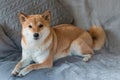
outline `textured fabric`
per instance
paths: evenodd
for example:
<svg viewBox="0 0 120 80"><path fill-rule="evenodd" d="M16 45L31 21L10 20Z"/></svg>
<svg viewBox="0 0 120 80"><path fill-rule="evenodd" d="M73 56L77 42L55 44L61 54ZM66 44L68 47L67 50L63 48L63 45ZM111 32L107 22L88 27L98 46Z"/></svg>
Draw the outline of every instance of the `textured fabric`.
<svg viewBox="0 0 120 80"><path fill-rule="evenodd" d="M7 37L1 40L0 41L3 41L5 42L1 43L2 45L9 48L6 48L6 50L1 48L0 50L2 50L7 51L11 54L8 57L0 59L0 80L120 80L120 75L119 77L120 71L120 42L119 44L120 38L120 33L119 35L120 27L120 0L55 0L58 1L71 11L74 17L75 21L75 25L76 25L82 28L87 29L91 26L90 25L94 23L98 25L102 25L103 26L105 30L107 35L107 39L106 43L105 48L99 51L96 51L95 54L89 62L87 63L82 62L81 59L83 58L74 56L61 59L55 62L53 68L49 69L42 69L35 71L33 71L24 77L23 78L13 77L10 74L13 69L20 58L17 57L22 55L19 54L19 52L12 51L14 52L12 52L8 51L13 48L11 44L13 44L11 39L7 36L6 35L6 33L3 28L0 28L1 35L0 36L0 40L1 38L2 36L6 36ZM7 40L8 38L8 42L6 41L4 41ZM14 44L15 48L18 48L15 46ZM10 1L12 0L8 0Z"/></svg>
<svg viewBox="0 0 120 80"><path fill-rule="evenodd" d="M18 50L16 46L14 44L12 40L8 37L4 31L4 30L0 24L0 61L12 60L16 60L17 57L15 57L10 59L10 57L14 55L14 56L17 55L19 55L17 53L21 53L21 50ZM22 54L19 54L20 55Z"/></svg>
<svg viewBox="0 0 120 80"><path fill-rule="evenodd" d="M69 57L62 59L59 60L55 62L54 67L50 69L42 69L35 71L33 71L24 77L22 78L16 77L12 77L10 74L12 70L17 62L15 61L9 61L1 62L0 69L0 80L120 80L120 75L119 77L120 71L120 61L119 63L120 57L119 59L120 55L119 53L110 53L107 51L103 50L99 52L96 52L96 56L95 54L92 59L87 63L80 61L83 59L79 57ZM12 56L11 58L13 58Z"/></svg>
<svg viewBox="0 0 120 80"><path fill-rule="evenodd" d="M20 37L21 31L20 33L21 27L19 23L18 16L19 11L20 12L25 12L27 14L39 14L49 9L52 13L50 14L52 14L51 25L55 25L63 23L72 23L73 18L72 17L68 11L56 0L0 0L0 23L3 27L4 26L5 31L8 36L9 36L16 46L16 47L20 49Z"/></svg>

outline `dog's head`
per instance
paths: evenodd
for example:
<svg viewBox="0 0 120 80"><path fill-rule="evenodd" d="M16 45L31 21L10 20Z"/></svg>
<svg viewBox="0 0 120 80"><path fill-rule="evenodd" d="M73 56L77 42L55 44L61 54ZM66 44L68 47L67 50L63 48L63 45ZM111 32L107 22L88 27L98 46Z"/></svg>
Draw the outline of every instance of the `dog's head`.
<svg viewBox="0 0 120 80"><path fill-rule="evenodd" d="M31 15L27 15L23 13L20 13L19 16L20 22L22 26L22 34L27 37L27 36L35 40L38 40L43 33L48 30L49 30L50 26L50 22L51 14L49 10L45 11L43 14Z"/></svg>

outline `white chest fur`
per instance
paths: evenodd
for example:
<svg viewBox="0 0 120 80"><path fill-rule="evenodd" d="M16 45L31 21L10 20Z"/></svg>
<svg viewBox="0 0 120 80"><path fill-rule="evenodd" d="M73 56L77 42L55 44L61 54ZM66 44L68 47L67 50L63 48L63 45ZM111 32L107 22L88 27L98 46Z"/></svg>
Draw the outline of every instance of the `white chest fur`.
<svg viewBox="0 0 120 80"><path fill-rule="evenodd" d="M31 49L23 49L23 52L22 57L31 61L33 61L37 63L41 63L45 61L45 60L48 56L49 55L49 51L45 51L43 48L39 47L35 47Z"/></svg>
<svg viewBox="0 0 120 80"><path fill-rule="evenodd" d="M33 61L37 63L41 63L45 61L49 55L49 49L47 49L49 46L51 42L51 40L49 41L44 45L39 45L41 44L39 40L37 41L33 41L33 42L29 44L29 46L23 44L22 47L22 52L23 50L22 55L23 60L24 59L28 59L29 61Z"/></svg>

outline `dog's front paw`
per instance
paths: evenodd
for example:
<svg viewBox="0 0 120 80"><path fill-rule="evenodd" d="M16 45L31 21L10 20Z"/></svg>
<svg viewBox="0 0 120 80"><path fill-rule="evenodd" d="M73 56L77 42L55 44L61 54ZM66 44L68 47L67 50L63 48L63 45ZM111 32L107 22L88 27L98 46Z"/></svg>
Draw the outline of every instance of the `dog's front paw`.
<svg viewBox="0 0 120 80"><path fill-rule="evenodd" d="M11 74L13 75L11 76L17 76L19 73L19 71L15 70L13 70Z"/></svg>
<svg viewBox="0 0 120 80"><path fill-rule="evenodd" d="M19 77L23 77L30 72L28 71L27 71L24 69L20 71L18 75Z"/></svg>

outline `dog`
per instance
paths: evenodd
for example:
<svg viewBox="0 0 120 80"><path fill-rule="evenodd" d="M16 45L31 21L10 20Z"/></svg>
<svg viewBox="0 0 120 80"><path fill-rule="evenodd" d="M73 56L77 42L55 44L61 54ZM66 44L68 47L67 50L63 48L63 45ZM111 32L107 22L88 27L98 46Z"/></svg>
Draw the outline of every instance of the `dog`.
<svg viewBox="0 0 120 80"><path fill-rule="evenodd" d="M21 40L22 52L22 58L17 64L11 74L14 76L20 76L20 77L24 76L33 70L36 70L44 68L50 68L54 65L53 64L54 61L67 56L76 55L81 56L84 58L82 59L85 63L86 62L91 58L94 53L94 50L100 50L104 45L106 39L106 35L104 29L100 26L92 25L88 31L85 30L70 24L62 24L52 27L50 27L51 16L51 12L48 10L41 14L31 15L27 15L24 13L20 13L19 16L20 22L22 26L22 36ZM35 64L30 64L32 60L33 62L34 60Z"/></svg>

